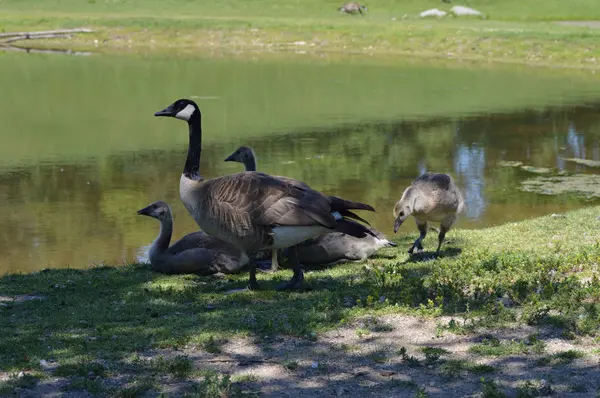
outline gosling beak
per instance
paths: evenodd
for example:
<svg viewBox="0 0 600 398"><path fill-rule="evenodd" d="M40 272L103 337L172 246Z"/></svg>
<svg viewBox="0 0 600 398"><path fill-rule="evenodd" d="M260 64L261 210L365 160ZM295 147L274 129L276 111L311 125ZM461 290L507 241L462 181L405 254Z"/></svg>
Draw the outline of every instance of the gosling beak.
<svg viewBox="0 0 600 398"><path fill-rule="evenodd" d="M137 215L143 215L150 216L151 212L150 206L148 206L144 208L137 211Z"/></svg>
<svg viewBox="0 0 600 398"><path fill-rule="evenodd" d="M400 219L402 218L398 218L395 220L394 227L394 233L396 233L398 229L399 229L402 224L404 220Z"/></svg>

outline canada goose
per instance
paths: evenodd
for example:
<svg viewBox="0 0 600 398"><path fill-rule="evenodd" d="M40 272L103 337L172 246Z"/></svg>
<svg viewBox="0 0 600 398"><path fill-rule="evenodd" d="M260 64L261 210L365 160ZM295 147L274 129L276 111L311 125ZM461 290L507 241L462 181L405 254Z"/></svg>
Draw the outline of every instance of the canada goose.
<svg viewBox="0 0 600 398"><path fill-rule="evenodd" d="M446 234L455 222L459 213L464 209L464 201L452 178L448 174L433 173L427 172L416 179L404 192L401 198L394 206L393 213L395 219L394 230L395 234L406 218L412 215L415 219L420 235L408 251L411 255L415 248L419 251L423 250L422 241L426 236L428 228L428 222L440 222L440 230L438 236L439 243L435 255L439 255L440 249Z"/></svg>
<svg viewBox="0 0 600 398"><path fill-rule="evenodd" d="M298 256L300 263L307 265L331 265L349 260L354 261L363 261L381 247L397 245L389 241L377 230L355 222L356 228L365 230L364 236L360 238L339 232L330 232L313 239L309 239L298 245ZM257 163L255 152L250 147L241 146L224 160L243 163L246 171L256 171ZM272 250L272 270L277 270L277 249ZM294 184L299 184L308 187L305 183L291 178L277 176L277 178L284 179Z"/></svg>
<svg viewBox="0 0 600 398"><path fill-rule="evenodd" d="M344 217L350 209L375 210L371 206L334 197L328 197L314 190L306 189L269 175L256 172L243 172L211 179L205 179L199 174L202 134L201 113L196 103L186 99L179 99L160 112L155 112L155 116L168 116L187 121L189 129L189 140L188 155L180 180L180 196L184 205L201 229L210 235L216 236L232 244L250 256L260 250L286 248L297 245L305 240L336 230L359 236L365 235L363 230L357 231L354 224L346 221ZM294 274L291 280L277 289L299 288L303 280L303 273L294 248L292 258ZM249 289L258 289L256 278L256 261L250 261Z"/></svg>
<svg viewBox="0 0 600 398"><path fill-rule="evenodd" d="M361 15L365 15L363 13L368 10L367 7L357 2L351 2L343 5L338 9L339 11L344 12L351 14L360 13Z"/></svg>
<svg viewBox="0 0 600 398"><path fill-rule="evenodd" d="M149 259L153 269L160 272L170 274L179 274L192 273L202 275L209 275L217 273L225 273L229 274L237 272L248 263L249 259L243 252L220 239L200 231L188 234L169 247L173 228L173 219L171 210L168 204L162 201L157 201L142 209L138 210L137 214L151 217L160 221L160 233L151 246L149 252Z"/></svg>

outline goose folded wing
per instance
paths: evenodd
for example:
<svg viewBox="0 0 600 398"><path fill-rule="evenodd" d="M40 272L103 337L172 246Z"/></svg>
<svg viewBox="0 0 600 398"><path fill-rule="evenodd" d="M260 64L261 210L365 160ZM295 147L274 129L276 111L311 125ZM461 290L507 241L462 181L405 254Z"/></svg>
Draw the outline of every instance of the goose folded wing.
<svg viewBox="0 0 600 398"><path fill-rule="evenodd" d="M317 191L300 187L283 179L279 179L263 173L247 173L244 175L240 174L230 181L229 190L235 191L237 195L224 195L220 198L221 206L225 206L238 213L243 213L249 216L248 221L253 224L270 227L279 226L307 226L320 225L330 228L334 228L336 224L335 218L330 214L331 208L329 199Z"/></svg>

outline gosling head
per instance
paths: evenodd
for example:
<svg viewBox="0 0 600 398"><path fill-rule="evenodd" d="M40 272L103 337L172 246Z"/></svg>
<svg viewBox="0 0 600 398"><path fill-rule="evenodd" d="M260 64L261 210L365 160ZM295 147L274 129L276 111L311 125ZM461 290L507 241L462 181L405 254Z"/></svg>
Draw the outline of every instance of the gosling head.
<svg viewBox="0 0 600 398"><path fill-rule="evenodd" d="M227 157L224 161L228 161L237 162L245 164L250 161L252 161L255 157L252 149L246 146L240 146L237 150Z"/></svg>
<svg viewBox="0 0 600 398"><path fill-rule="evenodd" d="M413 212L414 198L412 197L410 188L404 192L402 197L395 205L393 211L393 215L395 220L394 227L394 232L395 234L402 224Z"/></svg>
<svg viewBox="0 0 600 398"><path fill-rule="evenodd" d="M137 211L137 215L143 215L151 217L157 219L161 221L169 219L171 216L171 210L167 203L161 201L157 201L144 208Z"/></svg>
<svg viewBox="0 0 600 398"><path fill-rule="evenodd" d="M169 106L163 110L159 111L154 114L156 116L165 116L172 117L183 120L188 122L194 118L201 117L201 113L198 106L194 101L186 99L179 99Z"/></svg>

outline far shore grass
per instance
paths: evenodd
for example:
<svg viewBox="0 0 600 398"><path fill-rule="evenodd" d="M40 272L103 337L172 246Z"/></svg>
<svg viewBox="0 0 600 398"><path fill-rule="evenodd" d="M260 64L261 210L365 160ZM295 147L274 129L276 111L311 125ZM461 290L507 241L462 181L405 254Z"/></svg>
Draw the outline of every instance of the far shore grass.
<svg viewBox="0 0 600 398"><path fill-rule="evenodd" d="M155 0L139 1L36 1L6 0L0 3L0 30L5 31L28 31L86 26L94 29L95 33L75 36L71 38L18 43L46 47L59 47L115 53L147 53L152 52L203 53L217 52L240 53L266 53L276 51L291 51L304 53L357 54L380 56L454 59L544 66L600 69L600 26L575 26L556 23L568 21L600 20L600 9L594 0L563 1L559 0L509 0L505 1L475 0L447 4L437 0L374 1L366 2L369 10L365 17L338 13L339 1L252 1L232 0L223 2L174 0L166 3ZM454 4L474 7L487 15L487 19L457 17L418 19L418 13L429 8L448 10Z"/></svg>
<svg viewBox="0 0 600 398"><path fill-rule="evenodd" d="M435 247L435 236L429 236L424 243L427 253L410 258L405 252L416 233L395 236L399 247L385 250L363 264L347 264L308 272L306 282L313 290L300 293L274 292L274 285L291 275L291 270L284 270L274 275L259 275L262 290L225 295L226 290L244 286L247 273L220 279L189 275L169 276L152 272L148 266L98 267L85 270L57 269L22 275L6 275L0 278L0 334L0 373L13 374L23 371L35 381L45 377L67 377L70 390L84 390L116 396L129 396L107 380L123 372L138 374L141 384L147 382L148 365L157 373L190 375L189 363L183 357L150 364L138 358L151 350L187 350L216 353L231 339L242 337L259 340L285 338L315 340L322 332L353 323L359 317L392 314L407 314L426 319L438 319L440 333L470 334L477 330L499 330L507 326L525 325L550 328L555 331L544 336L558 336L570 340L600 338L600 263L599 206L481 230L452 230L439 260L429 258ZM473 348L491 355L507 355L514 352L507 349L498 354L504 346L484 343ZM10 393L17 383L22 392L27 381L22 377L6 381L0 388ZM150 382L146 389L160 389Z"/></svg>

